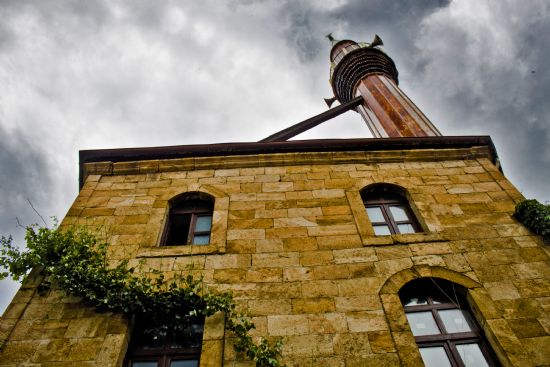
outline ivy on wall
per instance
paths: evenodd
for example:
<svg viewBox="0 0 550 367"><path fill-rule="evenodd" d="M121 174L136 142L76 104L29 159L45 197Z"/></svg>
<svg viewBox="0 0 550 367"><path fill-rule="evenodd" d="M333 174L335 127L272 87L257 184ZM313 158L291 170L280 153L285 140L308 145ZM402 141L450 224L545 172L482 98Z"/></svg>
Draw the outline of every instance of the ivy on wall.
<svg viewBox="0 0 550 367"><path fill-rule="evenodd" d="M550 243L550 205L546 205L542 204L536 200L532 199L533 200L525 200L519 203L515 208L514 217L525 225L529 229L535 233L542 236L545 242Z"/></svg>
<svg viewBox="0 0 550 367"><path fill-rule="evenodd" d="M13 245L11 237L0 237L0 268L6 269L0 273L0 279L10 276L17 280L24 279L31 269L41 268L49 281L62 289L68 294L80 297L87 303L101 310L123 313L127 315L147 316L157 325L174 325L183 327L198 317L209 316L220 311L226 314L226 329L233 332L237 338L233 346L239 352L244 352L250 360L254 361L257 367L282 367L278 359L282 349L282 343L280 339L273 344L262 338L256 343L249 333L256 326L244 315L237 312L235 303L230 293L215 292L205 287L201 279L196 279L192 276L183 274L168 282L159 271L151 276L140 275L124 261L113 267L107 265L107 243L100 241L97 236L85 228L72 228L61 230L57 225L52 229L29 225L26 230L27 250L22 251Z"/></svg>

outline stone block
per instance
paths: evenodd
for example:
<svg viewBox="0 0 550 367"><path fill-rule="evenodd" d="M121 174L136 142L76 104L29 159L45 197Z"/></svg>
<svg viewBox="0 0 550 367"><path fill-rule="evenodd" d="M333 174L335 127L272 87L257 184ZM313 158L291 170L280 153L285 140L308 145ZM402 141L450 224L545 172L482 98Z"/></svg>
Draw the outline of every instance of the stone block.
<svg viewBox="0 0 550 367"><path fill-rule="evenodd" d="M331 265L317 266L313 268L313 279L345 279L350 278L350 273L348 265L344 264L338 265Z"/></svg>
<svg viewBox="0 0 550 367"><path fill-rule="evenodd" d="M318 225L315 220L316 219L310 219L302 217L293 217L291 218L278 218L274 219L273 224L274 228L285 227L311 227L316 226Z"/></svg>
<svg viewBox="0 0 550 367"><path fill-rule="evenodd" d="M372 262L378 260L376 253L374 248L358 248L335 250L333 251L334 263L337 264L344 264L359 263Z"/></svg>
<svg viewBox="0 0 550 367"><path fill-rule="evenodd" d="M323 226L307 227L307 232L309 236L318 236L323 237L328 236L357 235L357 230L355 225L351 224L342 224L338 225L331 225Z"/></svg>
<svg viewBox="0 0 550 367"><path fill-rule="evenodd" d="M244 254L227 254L223 255L213 255L206 258L205 268L207 269L211 268L215 269L238 268L246 268L251 266L251 256Z"/></svg>
<svg viewBox="0 0 550 367"><path fill-rule="evenodd" d="M422 256L414 256L411 258L415 266L421 265L436 266L445 266L446 264L444 260L441 256L437 255L424 255Z"/></svg>
<svg viewBox="0 0 550 367"><path fill-rule="evenodd" d="M293 306L291 300L285 299L267 299L265 300L252 300L248 301L248 311L251 316L284 315L292 313Z"/></svg>
<svg viewBox="0 0 550 367"><path fill-rule="evenodd" d="M294 227L286 228L282 227L280 228L273 228L265 230L265 235L267 239L282 239L289 238L308 237L308 229L305 227Z"/></svg>
<svg viewBox="0 0 550 367"><path fill-rule="evenodd" d="M261 240L266 238L266 229L228 229L227 234L227 240L240 240L253 239L257 239Z"/></svg>
<svg viewBox="0 0 550 367"><path fill-rule="evenodd" d="M312 268L308 267L294 267L290 268L283 268L283 280L287 282L291 282L309 280L313 280L313 273Z"/></svg>
<svg viewBox="0 0 550 367"><path fill-rule="evenodd" d="M106 335L108 323L108 318L104 317L88 317L86 318L78 318L70 320L64 336L66 338L90 338L103 337Z"/></svg>
<svg viewBox="0 0 550 367"><path fill-rule="evenodd" d="M257 287L257 295L258 299L271 299L275 298L279 299L286 298L284 299L293 298L299 298L307 294L301 290L303 289L300 284L295 282L296 283L258 283L256 289Z"/></svg>
<svg viewBox="0 0 550 367"><path fill-rule="evenodd" d="M321 207L323 216L340 215L347 215L351 214L351 211L349 206L341 205L337 206L331 206Z"/></svg>
<svg viewBox="0 0 550 367"><path fill-rule="evenodd" d="M302 283L302 293L304 297L311 298L320 298L331 297L336 296L339 292L338 287L336 282L331 280L313 280L311 281L307 281Z"/></svg>
<svg viewBox="0 0 550 367"><path fill-rule="evenodd" d="M204 340L201 350L200 365L204 367L218 367L222 365L223 355L224 351L223 340Z"/></svg>
<svg viewBox="0 0 550 367"><path fill-rule="evenodd" d="M542 366L547 365L550 360L550 350L548 346L550 342L550 336L539 336L541 337L528 338L521 341L526 345L528 355L531 362L532 363L537 366Z"/></svg>
<svg viewBox="0 0 550 367"><path fill-rule="evenodd" d="M321 313L334 312L335 310L334 300L331 298L302 298L298 299L292 299L292 312L296 314L301 314L305 313L314 314Z"/></svg>
<svg viewBox="0 0 550 367"><path fill-rule="evenodd" d="M279 218L286 217L288 212L287 209L259 209L255 211L255 217L258 218Z"/></svg>
<svg viewBox="0 0 550 367"><path fill-rule="evenodd" d="M396 351L395 346L393 340L389 331L374 331L372 332L368 332L368 338L371 349L373 353L383 353L394 352Z"/></svg>
<svg viewBox="0 0 550 367"><path fill-rule="evenodd" d="M214 269L213 281L221 283L236 283L245 281L247 273L246 269L236 269L233 268L229 269Z"/></svg>
<svg viewBox="0 0 550 367"><path fill-rule="evenodd" d="M517 275L519 279L526 279L541 278L550 279L550 267L549 263L544 261L538 262L530 262L518 264L513 264L512 267Z"/></svg>
<svg viewBox="0 0 550 367"><path fill-rule="evenodd" d="M306 251L312 251L317 250L318 247L316 238L287 238L282 240L283 246L284 251L290 252L299 251L301 252Z"/></svg>
<svg viewBox="0 0 550 367"><path fill-rule="evenodd" d="M355 332L353 333L346 333L336 334L333 341L334 345L334 351L338 356L343 356L367 357L372 353L367 333L363 332Z"/></svg>
<svg viewBox="0 0 550 367"><path fill-rule="evenodd" d="M289 218L300 217L313 217L322 216L323 213L321 207L308 207L304 208L289 208L288 211L288 216Z"/></svg>
<svg viewBox="0 0 550 367"><path fill-rule="evenodd" d="M312 190L313 196L315 198L325 199L345 197L345 193L343 189L322 189L320 190Z"/></svg>
<svg viewBox="0 0 550 367"><path fill-rule="evenodd" d="M314 356L318 357L327 356L332 356L334 353L334 349L331 335L327 334L312 334L310 335L293 335L285 337L284 353L290 357L301 358L305 356Z"/></svg>
<svg viewBox="0 0 550 367"><path fill-rule="evenodd" d="M91 339L78 339L71 341L71 345L70 350L66 359L68 361L88 361L92 362L96 361L103 344L104 338L95 338Z"/></svg>
<svg viewBox="0 0 550 367"><path fill-rule="evenodd" d="M271 267L284 268L293 266L297 266L300 264L299 253L297 252L285 252L283 253L276 253L254 254L252 256L252 266L257 267Z"/></svg>
<svg viewBox="0 0 550 367"><path fill-rule="evenodd" d="M273 201L280 202L285 200L287 196L287 193L270 192L266 193L259 192L258 194L257 192L257 200L260 201L268 201L266 202Z"/></svg>
<svg viewBox="0 0 550 367"><path fill-rule="evenodd" d="M262 183L262 191L265 192L282 192L293 191L294 187L293 186L293 182L264 182L266 183Z"/></svg>
<svg viewBox="0 0 550 367"><path fill-rule="evenodd" d="M522 345L520 341L515 335L513 331L509 326L506 320L498 319L494 320L488 320L487 323L492 333L503 349L507 351L507 357L509 358L513 365L524 366L533 366L531 359L526 353L525 349Z"/></svg>
<svg viewBox="0 0 550 367"><path fill-rule="evenodd" d="M307 315L270 315L267 317L268 323L268 332L270 336L279 336L300 335L304 335L310 332L309 324L309 320Z"/></svg>
<svg viewBox="0 0 550 367"><path fill-rule="evenodd" d="M300 253L300 264L303 266L324 265L333 264L334 260L333 252L329 250L321 250L317 251L305 251Z"/></svg>
<svg viewBox="0 0 550 367"><path fill-rule="evenodd" d="M255 283L272 282L281 282L283 273L282 269L278 268L254 268L248 270L246 274L246 281Z"/></svg>
<svg viewBox="0 0 550 367"><path fill-rule="evenodd" d="M12 363L5 365L10 367L20 365L24 365L25 361L28 365L34 359L36 355L40 350L43 343L38 343L35 341L8 341L3 347L1 351L2 363Z"/></svg>
<svg viewBox="0 0 550 367"><path fill-rule="evenodd" d="M239 218L234 220L230 219L228 221L228 227L230 230L243 229L258 229L273 228L273 219L263 218L247 219L243 219Z"/></svg>
<svg viewBox="0 0 550 367"><path fill-rule="evenodd" d="M492 300L512 299L516 299L520 297L519 293L516 288L511 281L499 281L497 282L489 282L484 284L484 286L487 290Z"/></svg>
<svg viewBox="0 0 550 367"><path fill-rule="evenodd" d="M358 296L336 297L334 298L336 311L342 312L365 311L374 310L378 310L382 308L379 297L376 295L362 295Z"/></svg>
<svg viewBox="0 0 550 367"><path fill-rule="evenodd" d="M375 250L376 255L379 260L386 260L404 258L410 258L412 255L410 246L389 246L387 247L377 247Z"/></svg>
<svg viewBox="0 0 550 367"><path fill-rule="evenodd" d="M334 281L338 284L338 296L356 296L358 293L368 295L377 294L378 291L384 280L384 279L376 277L366 277L362 278L341 280Z"/></svg>
<svg viewBox="0 0 550 367"><path fill-rule="evenodd" d="M537 300L533 299L525 299L519 298L517 299L506 299L495 301L496 304L500 312L505 319L530 318L538 318L545 312Z"/></svg>
<svg viewBox="0 0 550 367"><path fill-rule="evenodd" d="M350 312L346 313L346 317L349 329L351 333L357 332L384 331L389 330L383 310L376 310L374 311L370 311Z"/></svg>
<svg viewBox="0 0 550 367"><path fill-rule="evenodd" d="M530 338L540 336L545 336L546 332L538 320L533 318L521 318L517 319L513 319L508 321L511 328L514 332L517 337L521 339L524 338Z"/></svg>
<svg viewBox="0 0 550 367"><path fill-rule="evenodd" d="M345 315L341 313L320 313L316 314L308 315L309 325L309 329L311 333L318 334L330 334L347 332L348 331L346 319Z"/></svg>
<svg viewBox="0 0 550 367"><path fill-rule="evenodd" d="M356 234L346 235L324 236L316 237L319 249L325 250L332 249L349 249L356 248L362 245L361 239L358 234L354 233Z"/></svg>

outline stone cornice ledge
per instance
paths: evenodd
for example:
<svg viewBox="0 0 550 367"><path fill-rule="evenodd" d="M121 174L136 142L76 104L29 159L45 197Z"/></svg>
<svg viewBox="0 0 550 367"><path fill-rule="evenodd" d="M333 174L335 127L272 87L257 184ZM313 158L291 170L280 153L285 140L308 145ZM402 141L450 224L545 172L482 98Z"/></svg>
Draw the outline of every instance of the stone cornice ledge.
<svg viewBox="0 0 550 367"><path fill-rule="evenodd" d="M383 245L408 244L419 243L431 242L429 243L440 242L446 242L451 241L441 233L414 233L412 234L398 234L383 236L374 236L367 239L364 246Z"/></svg>
<svg viewBox="0 0 550 367"><path fill-rule="evenodd" d="M366 164L396 162L458 160L484 158L490 158L490 150L486 145L466 148L432 149L417 149L382 151L353 151L331 152L305 152L261 154L230 156L196 157L170 159L115 162L93 162L84 164L84 177L91 175L115 175L138 174L209 169L220 169L277 166L320 164L348 164L353 163Z"/></svg>

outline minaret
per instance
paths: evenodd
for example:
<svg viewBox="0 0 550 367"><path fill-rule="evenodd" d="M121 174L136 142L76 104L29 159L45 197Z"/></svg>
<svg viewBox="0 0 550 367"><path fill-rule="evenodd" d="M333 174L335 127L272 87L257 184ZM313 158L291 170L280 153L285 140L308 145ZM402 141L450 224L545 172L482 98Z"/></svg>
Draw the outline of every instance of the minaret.
<svg viewBox="0 0 550 367"><path fill-rule="evenodd" d="M372 43L360 43L350 40L342 40L334 43L330 55L331 64L330 81L336 98L342 103L350 101L357 96L363 96L363 103L357 107L357 111L361 114L374 137L380 138L387 137L411 137L442 136L439 131L405 94L398 86L398 72L392 59L377 47L383 43L377 35ZM330 37L331 41L336 41Z"/></svg>

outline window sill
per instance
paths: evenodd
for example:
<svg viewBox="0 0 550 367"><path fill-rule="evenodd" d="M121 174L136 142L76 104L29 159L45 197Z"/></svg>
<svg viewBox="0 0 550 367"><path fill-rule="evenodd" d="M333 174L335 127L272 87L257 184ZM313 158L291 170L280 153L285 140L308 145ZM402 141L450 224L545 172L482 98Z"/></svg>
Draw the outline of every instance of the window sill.
<svg viewBox="0 0 550 367"><path fill-rule="evenodd" d="M396 234L381 236L373 236L366 238L364 242L364 246L388 245L399 244L408 244L426 242L446 242L450 240L444 236L440 233L413 233L411 234Z"/></svg>
<svg viewBox="0 0 550 367"><path fill-rule="evenodd" d="M211 254L224 252L220 247L215 244L209 244L207 245L194 245L172 246L150 247L141 248L136 256L138 258L172 257L177 256L187 256L203 254Z"/></svg>

